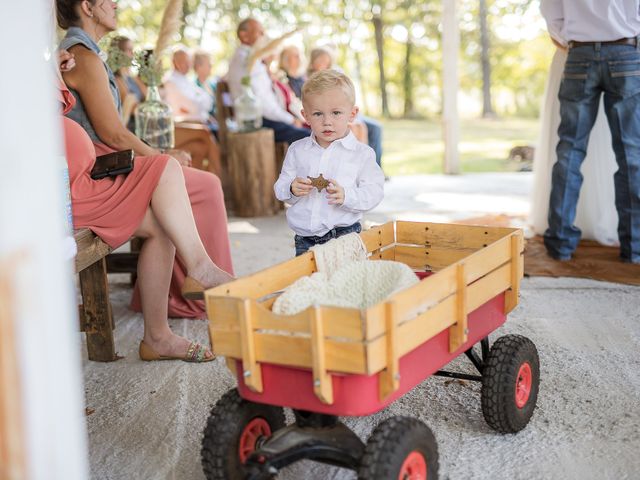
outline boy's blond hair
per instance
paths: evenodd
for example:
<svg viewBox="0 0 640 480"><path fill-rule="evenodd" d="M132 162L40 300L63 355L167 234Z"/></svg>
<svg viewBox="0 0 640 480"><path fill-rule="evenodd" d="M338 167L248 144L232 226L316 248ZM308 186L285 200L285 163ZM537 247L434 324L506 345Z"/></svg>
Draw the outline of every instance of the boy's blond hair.
<svg viewBox="0 0 640 480"><path fill-rule="evenodd" d="M312 74L303 85L301 95L303 103L306 97L311 95L320 94L332 89L337 88L343 91L352 105L355 105L355 88L351 80L344 74L335 70L323 70Z"/></svg>

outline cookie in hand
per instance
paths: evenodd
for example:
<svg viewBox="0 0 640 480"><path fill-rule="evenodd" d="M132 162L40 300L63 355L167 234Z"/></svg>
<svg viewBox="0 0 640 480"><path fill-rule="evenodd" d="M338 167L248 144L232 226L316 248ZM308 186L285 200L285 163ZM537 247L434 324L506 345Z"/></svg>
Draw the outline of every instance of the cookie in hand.
<svg viewBox="0 0 640 480"><path fill-rule="evenodd" d="M311 185L317 188L318 192L319 192L323 189L324 189L328 186L330 182L326 179L324 178L322 173L320 173L318 177L312 177L308 176L308 177L311 181Z"/></svg>

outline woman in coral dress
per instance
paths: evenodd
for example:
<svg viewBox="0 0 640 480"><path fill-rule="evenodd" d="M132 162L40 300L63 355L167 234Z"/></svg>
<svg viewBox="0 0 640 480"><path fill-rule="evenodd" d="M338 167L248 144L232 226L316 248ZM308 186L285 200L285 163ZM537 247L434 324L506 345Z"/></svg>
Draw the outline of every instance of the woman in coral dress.
<svg viewBox="0 0 640 480"><path fill-rule="evenodd" d="M56 13L59 26L68 32L59 47L68 50L75 58L76 68L63 73L63 79L76 100L76 106L66 115L81 125L89 135L95 146L97 155L125 149L134 149L137 164L142 157L159 158L160 152L148 146L123 126L120 120L120 100L113 73L102 59L103 53L96 44L104 35L116 29L116 3L109 0L56 0ZM231 274L232 268L226 213L220 180L213 174L187 167L188 157L178 150L169 153L183 164L183 174L198 232L208 254L220 268ZM168 304L168 316L177 317L202 318L206 316L203 302L187 300L180 292L186 277L186 270L181 258L176 258L172 276ZM131 306L136 311L143 310L143 300L136 285Z"/></svg>
<svg viewBox="0 0 640 480"><path fill-rule="evenodd" d="M214 355L205 347L174 334L168 326L167 300L176 250L183 259L192 282L211 287L229 281L229 275L218 268L207 254L198 234L188 198L181 167L176 160L167 155L136 158L133 171L128 174L96 180L91 179L90 172L96 160L96 153L93 142L81 126L69 118L62 117L71 192L74 226L89 228L112 247L117 247L133 235L145 238L138 265L144 324L144 336L140 344L139 355L142 360L180 359L192 362L212 361ZM61 80L57 86L64 113L69 113L76 100Z"/></svg>

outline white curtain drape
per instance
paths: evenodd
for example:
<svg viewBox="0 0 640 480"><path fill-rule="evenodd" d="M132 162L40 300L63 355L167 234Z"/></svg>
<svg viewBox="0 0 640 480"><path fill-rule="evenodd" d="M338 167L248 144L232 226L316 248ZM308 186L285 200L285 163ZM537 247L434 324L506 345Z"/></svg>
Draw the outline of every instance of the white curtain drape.
<svg viewBox="0 0 640 480"><path fill-rule="evenodd" d="M0 258L17 261L10 280L16 293L10 298L16 335L15 344L19 368L19 385L13 386L22 400L22 422L27 474L30 479L88 479L86 435L78 323L71 261L64 260L63 241L65 237L63 175L60 154L62 149L59 115L55 99L53 65L45 60L45 52L50 43L52 3L46 0L23 0L2 3L2 26L0 33L1 94L0 125Z"/></svg>

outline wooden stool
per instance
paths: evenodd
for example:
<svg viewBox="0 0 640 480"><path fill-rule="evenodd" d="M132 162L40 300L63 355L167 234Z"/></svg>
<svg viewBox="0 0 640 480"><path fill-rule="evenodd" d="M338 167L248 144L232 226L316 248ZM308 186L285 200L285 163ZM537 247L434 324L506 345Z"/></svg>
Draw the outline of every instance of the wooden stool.
<svg viewBox="0 0 640 480"><path fill-rule="evenodd" d="M264 128L254 132L242 133L227 133L226 142L230 175L234 201L234 214L240 217L251 217L272 215L277 213L280 208L280 202L275 197L273 186L279 174L276 163L274 135L273 130Z"/></svg>

